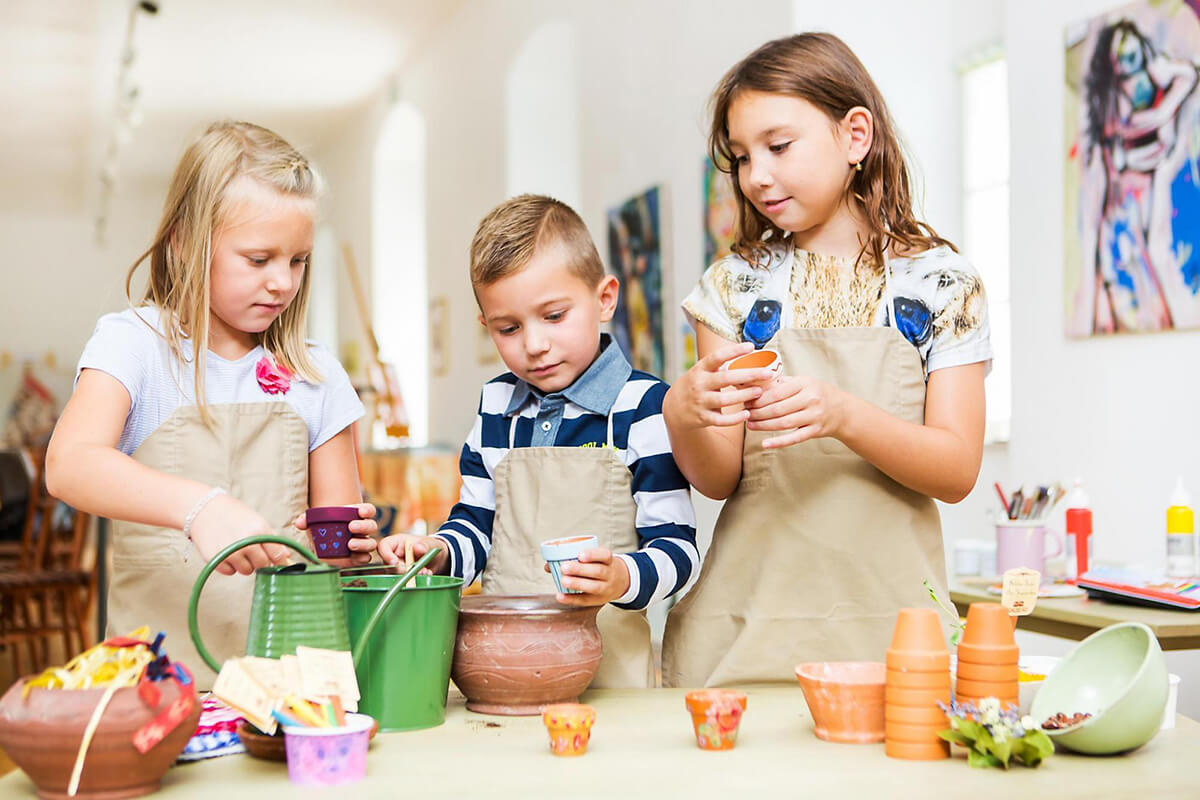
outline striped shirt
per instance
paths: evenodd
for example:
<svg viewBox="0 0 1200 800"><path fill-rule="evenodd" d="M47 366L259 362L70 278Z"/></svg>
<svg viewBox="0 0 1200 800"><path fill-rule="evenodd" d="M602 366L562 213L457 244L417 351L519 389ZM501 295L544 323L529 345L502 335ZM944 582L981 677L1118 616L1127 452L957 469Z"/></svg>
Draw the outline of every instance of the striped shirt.
<svg viewBox="0 0 1200 800"><path fill-rule="evenodd" d="M605 334L600 355L574 383L561 392L543 395L508 372L483 386L477 417L461 453L460 467L463 483L460 499L436 535L448 541L451 573L469 583L485 569L490 547L495 510L494 469L511 447L551 446L572 447L605 445L611 412L613 448L631 472L631 489L636 506L635 524L641 549L617 556L626 561L630 577L629 590L612 604L625 609L643 609L684 589L699 571L695 516L689 486L674 461L662 413L662 402L668 385L648 373L631 370L619 347Z"/></svg>

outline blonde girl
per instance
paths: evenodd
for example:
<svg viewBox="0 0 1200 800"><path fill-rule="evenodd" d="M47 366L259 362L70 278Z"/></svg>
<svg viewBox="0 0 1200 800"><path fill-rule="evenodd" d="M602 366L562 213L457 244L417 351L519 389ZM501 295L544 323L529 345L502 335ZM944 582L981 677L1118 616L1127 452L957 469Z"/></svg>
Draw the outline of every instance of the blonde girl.
<svg viewBox="0 0 1200 800"><path fill-rule="evenodd" d="M101 317L79 361L75 389L55 429L47 455L48 490L74 507L113 519L113 571L108 597L108 631L122 633L142 625L167 632L170 653L193 669L202 688L213 680L190 644L186 613L190 587L203 564L231 542L253 535L284 533L300 541L306 506L359 504L361 519L352 523L354 563L366 561L374 547L374 507L361 503L350 425L364 412L343 368L327 350L305 341L304 330L318 180L307 159L272 131L244 122L219 122L208 128L185 152L174 173L153 243L131 268L125 284L132 308ZM227 558L203 594L199 618L218 658L239 654L244 646L253 569L288 562L290 549L272 545L248 547ZM132 303L133 275L148 258L150 274L140 303Z"/></svg>
<svg viewBox="0 0 1200 800"><path fill-rule="evenodd" d="M664 684L690 686L792 681L795 663L819 660L881 660L898 607L928 603L922 580L945 589L942 537L934 498L956 503L972 489L980 465L984 423L984 375L991 356L985 297L976 271L914 213L909 177L896 131L879 90L850 48L830 34L802 34L767 43L729 70L714 93L710 146L714 161L730 174L739 210L733 254L711 266L682 306L697 330L700 360L665 396L664 411L676 461L700 492L725 501L698 584L670 614L664 638ZM774 381L768 369L722 371L722 364L757 347L770 347L782 355L783 377Z"/></svg>

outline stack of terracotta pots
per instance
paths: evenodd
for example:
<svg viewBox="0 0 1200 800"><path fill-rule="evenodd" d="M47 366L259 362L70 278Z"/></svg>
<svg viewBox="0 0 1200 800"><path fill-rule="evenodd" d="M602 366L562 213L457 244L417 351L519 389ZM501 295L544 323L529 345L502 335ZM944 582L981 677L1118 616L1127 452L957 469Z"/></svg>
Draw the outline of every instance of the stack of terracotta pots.
<svg viewBox="0 0 1200 800"><path fill-rule="evenodd" d="M949 744L937 736L939 732L949 727L948 719L938 703L949 703L951 693L949 655L937 613L932 609L900 609L891 645L886 654L886 674L884 714L885 752L890 757L914 760L930 760L949 757Z"/></svg>
<svg viewBox="0 0 1200 800"><path fill-rule="evenodd" d="M1019 680L1019 654L1013 631L1013 619L1004 606L994 603L974 603L969 606L965 630L958 646L955 691L956 702L977 704L984 697L996 697L1003 706L1018 704Z"/></svg>

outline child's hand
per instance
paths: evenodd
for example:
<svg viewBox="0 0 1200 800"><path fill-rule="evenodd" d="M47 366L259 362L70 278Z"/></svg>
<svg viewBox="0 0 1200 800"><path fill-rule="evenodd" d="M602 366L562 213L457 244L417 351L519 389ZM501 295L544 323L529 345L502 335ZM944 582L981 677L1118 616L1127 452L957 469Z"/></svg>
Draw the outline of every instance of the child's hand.
<svg viewBox="0 0 1200 800"><path fill-rule="evenodd" d="M845 392L830 383L809 377L786 376L773 383L757 400L751 402L747 429L761 431L791 431L785 434L764 440L763 448L779 448L821 437L838 437L844 422Z"/></svg>
<svg viewBox="0 0 1200 800"><path fill-rule="evenodd" d="M401 564L406 568L423 556L433 548L439 548L441 552L420 572L423 574L444 573L449 563L449 553L447 541L435 536L421 536L400 533L387 536L379 542L379 552L385 564L393 565ZM408 560L410 546L412 562Z"/></svg>
<svg viewBox="0 0 1200 800"><path fill-rule="evenodd" d="M722 347L706 355L672 385L664 402L672 405L672 416L685 427L728 426L738 425L748 420L750 415L741 406L757 399L763 394L765 383L774 377L774 373L765 368L729 370L722 370L721 366L732 359L753 351L752 343L740 343Z"/></svg>
<svg viewBox="0 0 1200 800"><path fill-rule="evenodd" d="M245 504L228 494L224 493L214 496L197 514L190 528L190 538L206 562L231 543L247 537L265 535L278 535L266 519ZM277 544L247 546L234 553L217 567L217 571L226 575L251 574L260 567L287 564L292 550Z"/></svg>
<svg viewBox="0 0 1200 800"><path fill-rule="evenodd" d="M582 593L576 594L557 593L557 599L560 604L579 606L601 606L620 598L629 590L630 578L626 562L620 558L615 558L610 550L602 547L583 551L578 560L561 563L564 587L577 590ZM543 568L549 573L549 564Z"/></svg>
<svg viewBox="0 0 1200 800"><path fill-rule="evenodd" d="M320 559L326 563L340 567L362 565L370 562L372 553L377 549L377 542L374 537L378 530L378 525L374 518L376 514L375 505L368 503L350 504L358 508L360 519L352 521L347 526L352 535L347 545L352 552L348 558L340 558ZM302 511L292 523L299 530L308 530L306 515Z"/></svg>

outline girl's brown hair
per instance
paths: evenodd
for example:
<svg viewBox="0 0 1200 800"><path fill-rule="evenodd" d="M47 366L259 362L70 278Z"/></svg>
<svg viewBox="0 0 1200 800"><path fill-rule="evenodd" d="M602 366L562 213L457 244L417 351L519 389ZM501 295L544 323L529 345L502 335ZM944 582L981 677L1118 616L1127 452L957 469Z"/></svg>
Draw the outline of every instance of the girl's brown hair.
<svg viewBox="0 0 1200 800"><path fill-rule="evenodd" d="M126 294L132 304L132 281L141 264L149 259L149 278L140 305L157 307L162 315L161 330L178 364L185 363L184 338L190 338L196 403L206 424L213 424L206 405L205 378L209 336L210 268L215 234L224 224L233 202L225 190L234 179L244 175L287 196L314 201L319 191L319 179L306 158L273 131L247 122L224 121L213 124L187 148L174 172L159 225L149 248L133 263L126 277ZM311 262L304 270L296 297L259 337L264 348L278 363L310 383L321 379L304 339Z"/></svg>
<svg viewBox="0 0 1200 800"><path fill-rule="evenodd" d="M835 123L840 122L852 108L862 106L872 115L874 134L870 150L861 162L861 171L852 171L847 191L863 216L869 233L861 243L860 262L865 254L873 264L882 265L884 249L895 244L904 252L919 252L941 245L954 246L913 214L910 179L898 134L879 89L852 50L836 36L826 33L804 33L771 41L758 48L727 72L713 93L709 152L714 164L731 177L738 210L733 252L752 264L764 266L769 262L769 248L763 237L781 239L785 233L758 212L741 190L729 139L728 116L731 104L743 93L752 91L788 95L804 99L823 111Z"/></svg>

